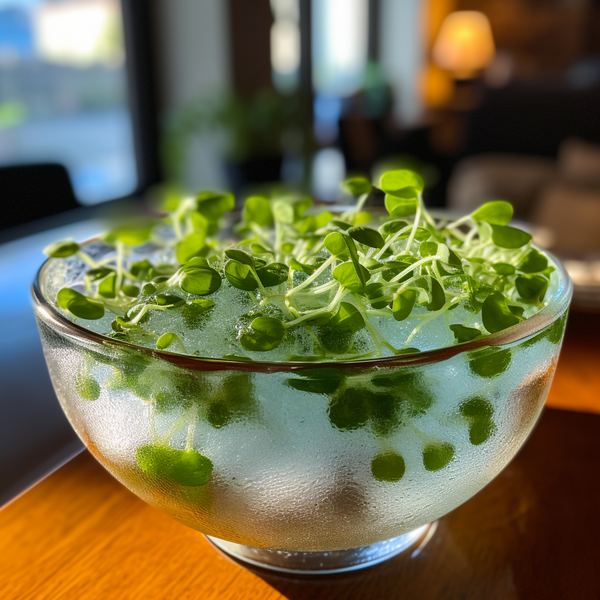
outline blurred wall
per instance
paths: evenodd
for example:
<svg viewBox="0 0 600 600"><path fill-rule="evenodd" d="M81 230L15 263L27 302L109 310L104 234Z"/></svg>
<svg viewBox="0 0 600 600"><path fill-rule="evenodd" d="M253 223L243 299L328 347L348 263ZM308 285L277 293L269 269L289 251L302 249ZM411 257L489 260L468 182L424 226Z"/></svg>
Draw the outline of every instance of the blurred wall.
<svg viewBox="0 0 600 600"><path fill-rule="evenodd" d="M205 95L228 89L231 83L227 2L220 0L154 0L155 27L158 46L156 53L159 85L158 95L161 109L164 114L170 113ZM225 186L225 181L218 141L215 136L203 136L201 140L195 139L192 144L184 182L192 189Z"/></svg>

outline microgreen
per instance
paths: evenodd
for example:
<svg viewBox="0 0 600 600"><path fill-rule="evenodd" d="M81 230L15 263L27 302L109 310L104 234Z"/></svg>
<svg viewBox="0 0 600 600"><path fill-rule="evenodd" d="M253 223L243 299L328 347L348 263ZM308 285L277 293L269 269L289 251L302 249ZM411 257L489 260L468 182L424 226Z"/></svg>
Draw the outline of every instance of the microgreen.
<svg viewBox="0 0 600 600"><path fill-rule="evenodd" d="M446 442L435 444L428 444L423 451L423 462L424 466L427 471L437 471L442 469L450 463L454 456L455 450L453 446Z"/></svg>
<svg viewBox="0 0 600 600"><path fill-rule="evenodd" d="M447 339L460 344L511 327L543 307L553 269L544 254L531 246L532 235L508 224L514 211L507 201L491 201L456 222L434 221L423 204L423 180L410 170L385 172L376 186L360 175L346 180L341 187L358 200L355 208L339 214L315 210L309 198L292 194L273 196L252 195L243 203L242 222L234 228L244 238L234 243L220 233L221 219L234 208L234 197L229 193L209 191L187 198L169 197L167 218L153 222L142 221L113 229L102 238L115 249L112 256L97 262L72 239L53 244L44 251L54 259L82 259L89 267L77 285L59 290L56 301L61 309L82 320L96 320L111 312L113 316L106 335L175 352L185 352L185 336L179 331L149 329L153 311L174 311L189 330L201 328L222 309L221 288L236 288L248 304L247 317L238 317L231 324L235 346L226 354L240 360L279 348L278 357L302 335L305 358L290 350L287 360L324 360L419 352L419 331L432 322L448 330ZM414 324L401 347L394 347L379 330L372 317ZM384 196L389 216L378 221L361 208L371 192ZM480 367L474 357L470 370L485 377L495 376L488 368ZM320 385L317 377L310 386Z"/></svg>
<svg viewBox="0 0 600 600"><path fill-rule="evenodd" d="M371 469L374 478L383 482L396 482L403 478L406 468L404 458L397 452L388 451L377 456L372 460Z"/></svg>
<svg viewBox="0 0 600 600"><path fill-rule="evenodd" d="M213 465L211 461L194 450L178 450L167 446L149 445L138 449L136 453L136 460L143 472L150 476L171 481L183 486L202 486L209 482L212 474Z"/></svg>

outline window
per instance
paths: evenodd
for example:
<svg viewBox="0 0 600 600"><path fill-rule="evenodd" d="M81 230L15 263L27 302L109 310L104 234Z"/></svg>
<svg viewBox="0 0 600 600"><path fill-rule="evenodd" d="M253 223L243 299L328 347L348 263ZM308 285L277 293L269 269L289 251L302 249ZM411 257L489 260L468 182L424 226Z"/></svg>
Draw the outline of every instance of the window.
<svg viewBox="0 0 600 600"><path fill-rule="evenodd" d="M58 162L68 168L77 198L84 204L92 204L131 194L138 186L132 123L129 108L120 0L0 0L0 165L40 162Z"/></svg>

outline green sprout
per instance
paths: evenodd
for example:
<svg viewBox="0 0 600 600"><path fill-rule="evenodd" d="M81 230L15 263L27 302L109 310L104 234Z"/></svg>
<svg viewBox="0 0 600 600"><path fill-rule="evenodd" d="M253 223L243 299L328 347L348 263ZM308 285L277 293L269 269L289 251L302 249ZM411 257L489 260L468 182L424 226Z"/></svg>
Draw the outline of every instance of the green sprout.
<svg viewBox="0 0 600 600"><path fill-rule="evenodd" d="M543 307L553 269L544 253L532 247L531 235L509 224L514 210L506 201L492 201L456 221L434 220L423 205L423 180L410 170L386 171L375 185L362 176L345 180L343 190L357 199L353 209L334 215L328 211L315 212L310 199L299 195L251 196L244 203L241 222L233 228L243 239L228 242L221 232L222 220L235 206L232 194L210 191L186 198L170 197L166 218L122 226L105 234L102 238L115 252L98 262L73 240L54 243L44 251L54 259L81 258L89 268L79 284L59 290L56 303L64 312L81 321L110 317L105 335L171 352L194 353L180 332L151 328L151 317L154 311L176 311L190 330L204 327L211 313L219 309L221 287L237 288L248 300L249 312L234 324L235 361L251 358L248 353L268 353L278 347L285 349L301 332L314 346L303 356L288 355L288 360L356 359L418 352L413 339L424 326L434 321L449 331L448 339L460 344L509 328ZM376 328L374 319L382 317L415 324L400 347L395 346ZM378 221L362 209L370 193L383 193L388 215ZM470 362L472 372L486 378L499 375L480 358ZM151 258L173 256L167 265Z"/></svg>

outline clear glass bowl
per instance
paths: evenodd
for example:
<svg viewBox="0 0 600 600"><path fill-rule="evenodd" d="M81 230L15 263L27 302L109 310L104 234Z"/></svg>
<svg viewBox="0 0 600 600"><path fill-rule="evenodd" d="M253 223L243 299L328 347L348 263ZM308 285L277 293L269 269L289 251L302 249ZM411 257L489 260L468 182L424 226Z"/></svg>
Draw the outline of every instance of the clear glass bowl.
<svg viewBox="0 0 600 600"><path fill-rule="evenodd" d="M198 358L136 346L105 337L70 321L54 307L57 290L79 274L52 258L43 265L33 286L36 315L47 364L58 398L70 422L89 450L117 479L146 502L165 511L175 519L209 536L218 547L250 563L285 571L330 572L358 568L384 560L423 535L427 525L472 497L504 468L530 434L541 411L555 371L571 295L571 282L562 268L557 266L559 284L547 306L533 317L499 333L456 346L407 356L350 362L322 363L247 362ZM54 282L58 272L63 279L60 286Z"/></svg>

